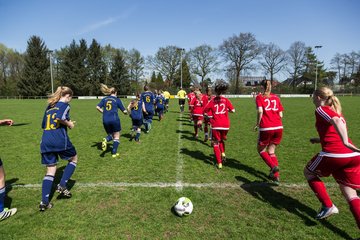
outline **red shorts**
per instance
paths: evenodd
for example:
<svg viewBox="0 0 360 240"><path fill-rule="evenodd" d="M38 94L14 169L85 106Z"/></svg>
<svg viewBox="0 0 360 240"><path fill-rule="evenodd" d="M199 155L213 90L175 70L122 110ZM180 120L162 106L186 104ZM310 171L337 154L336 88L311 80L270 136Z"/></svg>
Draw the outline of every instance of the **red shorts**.
<svg viewBox="0 0 360 240"><path fill-rule="evenodd" d="M216 130L212 129L212 140L217 141L226 140L227 138L227 136L228 130Z"/></svg>
<svg viewBox="0 0 360 240"><path fill-rule="evenodd" d="M263 146L267 146L271 144L279 145L282 139L282 137L283 129L275 129L277 130L259 131L258 144L258 145Z"/></svg>
<svg viewBox="0 0 360 240"><path fill-rule="evenodd" d="M192 118L195 123L198 121L200 121L204 119L204 117L202 116L197 116L193 115Z"/></svg>
<svg viewBox="0 0 360 240"><path fill-rule="evenodd" d="M321 177L327 177L333 175L334 179L339 183L356 189L360 189L360 156L349 157L339 158L324 156L321 154L317 154L310 160L306 166L307 169Z"/></svg>

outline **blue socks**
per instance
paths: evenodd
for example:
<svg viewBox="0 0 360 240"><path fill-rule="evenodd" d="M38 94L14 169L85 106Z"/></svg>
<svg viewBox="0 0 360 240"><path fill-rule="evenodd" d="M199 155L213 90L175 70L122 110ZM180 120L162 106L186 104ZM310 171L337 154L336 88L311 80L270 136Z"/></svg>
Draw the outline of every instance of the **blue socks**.
<svg viewBox="0 0 360 240"><path fill-rule="evenodd" d="M105 138L107 142L114 140L113 139L111 135L109 135Z"/></svg>
<svg viewBox="0 0 360 240"><path fill-rule="evenodd" d="M0 189L0 211L1 213L4 209L5 193L5 187L4 187Z"/></svg>
<svg viewBox="0 0 360 240"><path fill-rule="evenodd" d="M119 139L114 139L113 141L113 145L112 154L116 154L117 152L117 151L119 144Z"/></svg>
<svg viewBox="0 0 360 240"><path fill-rule="evenodd" d="M139 141L140 133L141 135L141 129L140 131L138 130L137 129L135 137L135 141Z"/></svg>
<svg viewBox="0 0 360 240"><path fill-rule="evenodd" d="M61 179L60 182L60 186L62 187L66 187L66 184L71 177L74 172L76 167L76 163L72 162L69 162L65 168Z"/></svg>
<svg viewBox="0 0 360 240"><path fill-rule="evenodd" d="M51 192L52 187L54 179L54 176L46 175L45 176L42 183L42 201L44 204L48 204L49 202L49 196Z"/></svg>

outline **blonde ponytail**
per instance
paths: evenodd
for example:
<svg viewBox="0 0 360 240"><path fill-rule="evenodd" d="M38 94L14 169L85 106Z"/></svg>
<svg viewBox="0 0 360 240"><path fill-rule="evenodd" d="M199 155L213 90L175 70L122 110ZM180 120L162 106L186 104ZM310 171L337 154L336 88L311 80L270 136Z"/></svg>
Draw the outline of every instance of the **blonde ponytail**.
<svg viewBox="0 0 360 240"><path fill-rule="evenodd" d="M71 96L73 96L73 92L69 87L63 86L59 86L56 90L55 92L50 95L49 96L48 101L47 99L48 104L52 107L60 100L60 98L68 94Z"/></svg>
<svg viewBox="0 0 360 240"><path fill-rule="evenodd" d="M326 87L321 87L314 92L314 95L320 97L321 100L323 100L324 104L331 107L336 112L339 114L343 113L342 112L342 109L340 101L333 93L333 92L330 88Z"/></svg>
<svg viewBox="0 0 360 240"><path fill-rule="evenodd" d="M109 95L114 94L117 92L115 88L113 87L109 88L107 85L103 84L102 83L100 88L101 92L105 95Z"/></svg>

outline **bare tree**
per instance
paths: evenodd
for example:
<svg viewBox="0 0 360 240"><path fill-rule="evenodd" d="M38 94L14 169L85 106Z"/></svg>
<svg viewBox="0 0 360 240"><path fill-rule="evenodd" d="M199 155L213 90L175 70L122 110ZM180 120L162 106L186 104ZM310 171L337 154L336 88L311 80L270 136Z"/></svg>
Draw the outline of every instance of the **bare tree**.
<svg viewBox="0 0 360 240"><path fill-rule="evenodd" d="M270 74L270 79L272 83L273 81L273 76L284 68L286 63L286 53L279 47L273 43L270 43L264 46L264 51L262 52L263 60L265 61L261 61L260 64L266 71L266 72Z"/></svg>
<svg viewBox="0 0 360 240"><path fill-rule="evenodd" d="M180 65L180 53L178 50L179 48L175 46L168 46L164 48L160 47L155 56L148 56L147 59L147 63L155 70L162 74L169 81L171 86L176 71L177 69Z"/></svg>
<svg viewBox="0 0 360 240"><path fill-rule="evenodd" d="M219 63L217 61L217 56L214 48L206 44L204 44L190 50L188 54L190 62L190 65L192 72L201 78L200 83L200 84L203 88L204 85L204 81L207 75L212 72L216 70Z"/></svg>
<svg viewBox="0 0 360 240"><path fill-rule="evenodd" d="M338 53L336 53L334 57L331 60L331 64L333 69L336 69L338 77L338 81L340 81L341 76L342 62L342 55Z"/></svg>
<svg viewBox="0 0 360 240"><path fill-rule="evenodd" d="M131 49L128 53L128 59L127 57L128 66L130 73L130 80L134 81L137 83L138 83L141 76L143 76L144 72L143 73L144 68L144 64L145 62L144 58L139 51L135 49Z"/></svg>
<svg viewBox="0 0 360 240"><path fill-rule="evenodd" d="M288 70L290 74L292 79L292 84L295 88L297 79L299 78L302 73L304 67L304 63L306 58L306 48L305 43L298 41L292 44L287 52L288 60Z"/></svg>
<svg viewBox="0 0 360 240"><path fill-rule="evenodd" d="M219 48L220 52L226 61L230 63L230 68L235 70L236 75L235 78L235 93L240 93L240 72L246 69L249 64L258 57L262 49L260 44L252 33L241 33L237 36L235 35L229 38L222 43Z"/></svg>

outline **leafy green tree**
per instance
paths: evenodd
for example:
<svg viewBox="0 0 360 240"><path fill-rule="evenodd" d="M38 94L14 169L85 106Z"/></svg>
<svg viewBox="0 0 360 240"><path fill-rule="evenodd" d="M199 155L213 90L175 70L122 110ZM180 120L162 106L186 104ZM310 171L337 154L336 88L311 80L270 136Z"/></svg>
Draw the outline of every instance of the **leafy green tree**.
<svg viewBox="0 0 360 240"><path fill-rule="evenodd" d="M156 78L156 82L161 84L162 83L163 85L164 81L163 78L160 72L159 72Z"/></svg>
<svg viewBox="0 0 360 240"><path fill-rule="evenodd" d="M156 81L157 83L157 79L155 71L153 71L150 81L151 82L155 83Z"/></svg>
<svg viewBox="0 0 360 240"><path fill-rule="evenodd" d="M37 36L31 36L27 43L28 44L27 49L25 55L25 64L23 74L18 84L19 94L23 96L43 96L48 95L51 91L51 87L50 66L49 61L47 56L48 50L45 44L41 38Z"/></svg>
<svg viewBox="0 0 360 240"><path fill-rule="evenodd" d="M106 82L106 78L107 72L106 64L103 60L100 43L99 45L95 39L93 39L92 43L89 48L88 53L88 66L87 66L89 74L89 78L85 86L87 87L85 88L89 90L89 95L98 95L101 93L100 90L100 83L104 83Z"/></svg>
<svg viewBox="0 0 360 240"><path fill-rule="evenodd" d="M181 85L181 73L182 75L182 84L183 88L188 88L190 85L192 81L192 79L188 64L187 63L186 59L183 59L181 66L182 66L182 73L179 66L174 76L174 78L173 85L177 87L178 89Z"/></svg>
<svg viewBox="0 0 360 240"><path fill-rule="evenodd" d="M60 80L61 85L65 85L69 87L74 91L74 95L89 95L89 89L87 88L87 84L89 77L89 73L87 67L88 63L87 62L87 57L88 53L87 44L85 40L81 38L80 44L76 44L74 39L71 44L65 48L61 49L59 56Z"/></svg>
<svg viewBox="0 0 360 240"><path fill-rule="evenodd" d="M23 55L18 52L8 48L4 45L0 43L0 95L11 96L18 95L17 84L21 77L24 66L24 59Z"/></svg>
<svg viewBox="0 0 360 240"><path fill-rule="evenodd" d="M118 50L113 61L113 66L110 73L110 77L112 86L116 88L118 90L118 94L123 95L129 94L131 89L131 86L128 72L123 55L120 50Z"/></svg>

